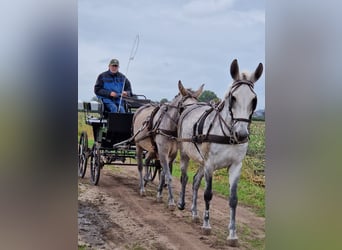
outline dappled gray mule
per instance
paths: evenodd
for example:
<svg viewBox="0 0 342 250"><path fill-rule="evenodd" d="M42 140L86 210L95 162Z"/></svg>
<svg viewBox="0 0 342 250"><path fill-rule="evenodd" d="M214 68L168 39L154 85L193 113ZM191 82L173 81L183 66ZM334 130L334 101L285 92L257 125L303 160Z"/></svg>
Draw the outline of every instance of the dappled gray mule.
<svg viewBox="0 0 342 250"><path fill-rule="evenodd" d="M152 105L146 105L139 108L136 112L133 118L133 132L135 136L136 152L139 173L140 181L140 194L144 196L144 181L142 171L143 167L142 156L143 150L149 151L145 163L154 158L159 158L162 169L160 181L157 194L157 200L162 201L162 193L163 187L166 181L168 188L168 206L171 210L175 208L175 204L172 191L172 179L170 171L178 150L177 139L177 126L179 117L181 113L187 106L196 102L203 90L203 85L196 91L185 89L180 80L178 83L179 93L171 102L170 104L164 104L160 106ZM146 173L148 172L146 165Z"/></svg>
<svg viewBox="0 0 342 250"><path fill-rule="evenodd" d="M229 181L230 195L229 199L230 213L228 244L235 247L238 243L238 238L236 233L235 216L238 199L237 194L237 188L243 160L247 151L249 136L249 128L252 116L257 104L257 97L253 89L255 82L261 77L263 70L263 66L261 62L253 73L244 72L240 73L236 58L231 64L230 71L231 75L234 80L228 91L221 102L216 106L207 104L199 103L191 105L184 111L180 117L178 127L178 135L180 143L181 179L182 187L178 204L178 208L182 210L185 206L185 191L188 178L187 173L188 164L190 158L198 163L198 169L193 182L192 214L193 220L198 221L197 200L198 189L202 178L204 175L206 185L204 194L205 206L202 229L204 233L208 234L211 230L209 219L209 212L210 202L212 198L212 177L214 171L223 168L229 168Z"/></svg>

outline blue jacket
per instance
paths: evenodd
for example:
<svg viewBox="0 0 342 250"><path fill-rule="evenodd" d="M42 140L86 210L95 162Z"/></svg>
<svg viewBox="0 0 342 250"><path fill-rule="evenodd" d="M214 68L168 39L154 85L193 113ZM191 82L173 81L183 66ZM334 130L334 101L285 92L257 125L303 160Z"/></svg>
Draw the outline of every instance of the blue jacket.
<svg viewBox="0 0 342 250"><path fill-rule="evenodd" d="M119 104L120 97L115 97L117 98L110 97L110 93L113 91L119 95L121 95L122 89L124 84L124 89L128 94L128 96L132 96L132 92L131 85L130 81L127 79L125 75L120 72L114 73L113 73L109 70L100 74L97 79L94 89L95 94L100 98L102 99L104 103L109 103L114 102L115 104Z"/></svg>

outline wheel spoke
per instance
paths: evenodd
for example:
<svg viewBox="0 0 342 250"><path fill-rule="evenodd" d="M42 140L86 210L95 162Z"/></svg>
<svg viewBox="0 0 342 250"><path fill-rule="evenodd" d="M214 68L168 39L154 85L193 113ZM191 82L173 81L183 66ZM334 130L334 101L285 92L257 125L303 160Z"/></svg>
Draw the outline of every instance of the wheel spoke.
<svg viewBox="0 0 342 250"><path fill-rule="evenodd" d="M91 180L92 184L97 185L99 180L100 174L100 152L99 147L95 144L94 144L91 155Z"/></svg>
<svg viewBox="0 0 342 250"><path fill-rule="evenodd" d="M78 148L78 173L79 177L84 178L86 172L87 162L88 160L86 152L88 151L88 137L86 132L82 132L80 138Z"/></svg>

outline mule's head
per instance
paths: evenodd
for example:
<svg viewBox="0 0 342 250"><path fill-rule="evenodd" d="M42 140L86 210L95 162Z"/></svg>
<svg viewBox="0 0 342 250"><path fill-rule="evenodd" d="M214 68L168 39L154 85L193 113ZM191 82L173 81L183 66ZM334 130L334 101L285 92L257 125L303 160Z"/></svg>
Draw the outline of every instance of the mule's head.
<svg viewBox="0 0 342 250"><path fill-rule="evenodd" d="M229 111L231 116L232 124L232 133L236 141L240 142L246 140L249 135L249 125L251 122L252 115L256 107L257 103L257 98L256 94L253 89L255 82L261 77L263 70L263 66L260 62L255 71L251 73L247 72L240 72L237 60L235 59L231 64L230 71L231 75L234 80L229 92L225 98L228 103Z"/></svg>
<svg viewBox="0 0 342 250"><path fill-rule="evenodd" d="M194 91L190 89L186 89L183 85L181 81L179 79L178 86L179 90L179 94L175 97L171 104L178 106L180 112L180 114L185 107L185 106L193 103L198 102L198 98L201 94L203 90L204 84L202 84L198 90Z"/></svg>

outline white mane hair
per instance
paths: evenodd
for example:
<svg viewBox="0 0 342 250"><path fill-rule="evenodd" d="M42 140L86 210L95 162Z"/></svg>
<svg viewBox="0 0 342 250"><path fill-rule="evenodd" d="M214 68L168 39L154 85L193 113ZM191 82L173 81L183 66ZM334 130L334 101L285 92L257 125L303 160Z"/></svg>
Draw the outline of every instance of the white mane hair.
<svg viewBox="0 0 342 250"><path fill-rule="evenodd" d="M255 81L254 76L255 75L246 70L245 70L243 71L239 74L239 76L237 80L245 80L250 81L254 83ZM225 92L224 99L227 99L232 87L233 83L232 83L229 88L227 92L226 93Z"/></svg>

